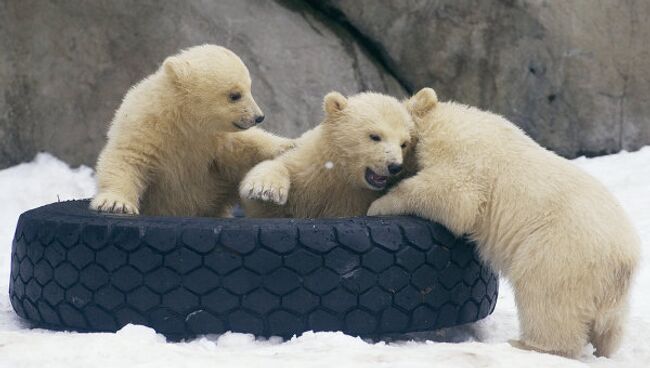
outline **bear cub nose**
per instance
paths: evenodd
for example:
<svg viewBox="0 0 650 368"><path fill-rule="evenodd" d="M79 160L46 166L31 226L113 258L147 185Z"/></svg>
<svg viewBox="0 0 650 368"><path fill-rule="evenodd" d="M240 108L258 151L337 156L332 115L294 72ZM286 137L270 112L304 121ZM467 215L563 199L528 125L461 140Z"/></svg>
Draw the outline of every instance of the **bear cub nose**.
<svg viewBox="0 0 650 368"><path fill-rule="evenodd" d="M260 115L255 118L255 123L258 124L262 123L264 121L265 117L264 115Z"/></svg>
<svg viewBox="0 0 650 368"><path fill-rule="evenodd" d="M399 173L402 169L402 165L400 164L399 164L392 163L388 165L388 170L391 175L394 175Z"/></svg>

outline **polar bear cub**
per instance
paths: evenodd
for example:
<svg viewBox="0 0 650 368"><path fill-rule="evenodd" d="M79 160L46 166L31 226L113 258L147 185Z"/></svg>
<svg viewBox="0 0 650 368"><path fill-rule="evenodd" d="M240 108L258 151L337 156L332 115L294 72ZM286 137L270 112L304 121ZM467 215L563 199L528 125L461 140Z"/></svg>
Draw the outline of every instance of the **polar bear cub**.
<svg viewBox="0 0 650 368"><path fill-rule="evenodd" d="M356 216L365 214L370 204L383 193L389 178L402 170L403 158L409 147L413 122L404 105L395 98L376 93L363 93L347 98L335 91L324 97L325 119L321 124L296 140L297 147L273 160L260 163L247 174L240 185L240 193L246 215L252 217L292 217L307 218Z"/></svg>
<svg viewBox="0 0 650 368"><path fill-rule="evenodd" d="M442 223L457 235L467 234L476 242L479 253L485 260L510 280L514 290L522 334L518 345L537 350L575 357L589 341L593 344L598 356L610 356L619 345L626 314L630 284L640 256L640 241L624 210L601 183L566 160L538 145L518 128L501 116L452 102L438 103L434 90L425 89L412 98L409 108L415 120L418 143L415 152L420 169L415 176L404 180L387 194L374 202L368 211L368 215L389 215L412 214Z"/></svg>
<svg viewBox="0 0 650 368"><path fill-rule="evenodd" d="M109 129L107 143L100 155L96 166L98 191L91 203L91 208L100 211L134 214L190 216L222 216L237 197L238 184L246 172L257 163L273 157L291 146L291 141L251 127L262 122L264 116L251 94L251 80L248 69L236 54L225 48L214 45L203 45L190 48L166 59L160 69L130 89L116 113Z"/></svg>

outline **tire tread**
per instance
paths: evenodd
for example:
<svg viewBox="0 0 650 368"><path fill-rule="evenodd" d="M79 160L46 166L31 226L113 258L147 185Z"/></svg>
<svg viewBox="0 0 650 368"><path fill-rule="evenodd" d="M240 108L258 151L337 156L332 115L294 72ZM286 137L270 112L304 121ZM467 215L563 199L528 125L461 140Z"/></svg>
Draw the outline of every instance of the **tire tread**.
<svg viewBox="0 0 650 368"><path fill-rule="evenodd" d="M88 200L55 203L28 211L20 216L13 241L9 292L11 304L18 315L41 327L87 331L115 331L128 323L144 324L167 336L179 338L209 333L217 334L229 331L287 337L309 330L319 331L340 330L348 334L375 337L399 333L426 331L472 322L485 317L494 310L498 292L498 276L480 261L472 244L463 239L456 239L442 226L414 217L398 217L306 220L137 217L98 214L88 210Z"/></svg>

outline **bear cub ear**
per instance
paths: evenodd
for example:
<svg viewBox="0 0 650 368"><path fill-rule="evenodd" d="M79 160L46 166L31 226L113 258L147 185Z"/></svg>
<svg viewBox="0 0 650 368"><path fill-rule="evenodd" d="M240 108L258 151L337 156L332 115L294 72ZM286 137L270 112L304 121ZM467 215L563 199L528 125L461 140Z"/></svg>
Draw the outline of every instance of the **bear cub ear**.
<svg viewBox="0 0 650 368"><path fill-rule="evenodd" d="M338 92L330 92L325 96L324 101L324 110L328 116L333 116L340 113L347 107L348 101L343 95Z"/></svg>
<svg viewBox="0 0 650 368"><path fill-rule="evenodd" d="M422 117L432 110L437 105L438 101L437 95L433 89L428 87L420 90L408 100L407 104L407 108L412 115L418 117Z"/></svg>
<svg viewBox="0 0 650 368"><path fill-rule="evenodd" d="M163 63L163 67L166 74L170 77L172 81L178 83L188 78L190 73L190 66L188 61L180 59L174 56L172 56L165 59Z"/></svg>

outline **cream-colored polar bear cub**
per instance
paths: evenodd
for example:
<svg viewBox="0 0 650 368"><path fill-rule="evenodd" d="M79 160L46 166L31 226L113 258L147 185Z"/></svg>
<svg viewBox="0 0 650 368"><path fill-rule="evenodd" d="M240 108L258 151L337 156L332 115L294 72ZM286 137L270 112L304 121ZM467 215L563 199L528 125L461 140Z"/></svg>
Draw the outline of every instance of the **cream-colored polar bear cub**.
<svg viewBox="0 0 650 368"><path fill-rule="evenodd" d="M252 217L290 217L307 218L356 216L365 214L370 204L383 193L390 176L401 171L404 155L408 149L413 122L405 106L395 98L376 93L363 93L347 98L333 91L324 98L325 119L321 124L296 140L297 147L273 160L260 163L247 174L240 186L240 193L246 215Z"/></svg>
<svg viewBox="0 0 650 368"><path fill-rule="evenodd" d="M238 56L228 49L214 45L203 45L190 48L166 59L160 69L130 89L116 113L108 133L108 142L98 158L97 168L98 192L90 204L94 210L133 214L191 216L222 216L237 197L238 184L248 170L260 161L272 158L292 145L291 141L251 127L261 122L265 118L251 95L251 80L248 70Z"/></svg>
<svg viewBox="0 0 650 368"><path fill-rule="evenodd" d="M618 348L626 314L630 284L640 256L640 242L625 212L603 185L568 161L541 147L514 125L501 116L452 102L438 103L434 90L426 89L417 94L409 105L416 125L417 145L415 151L419 169L416 175L404 180L387 194L374 202L368 211L368 215L389 215L414 214L443 224L457 235L467 234L477 243L480 256L509 279L514 289L521 329L521 340L517 344L537 350L575 357L589 341L594 345L598 356L609 356ZM427 113L421 107L434 104L434 108Z"/></svg>

